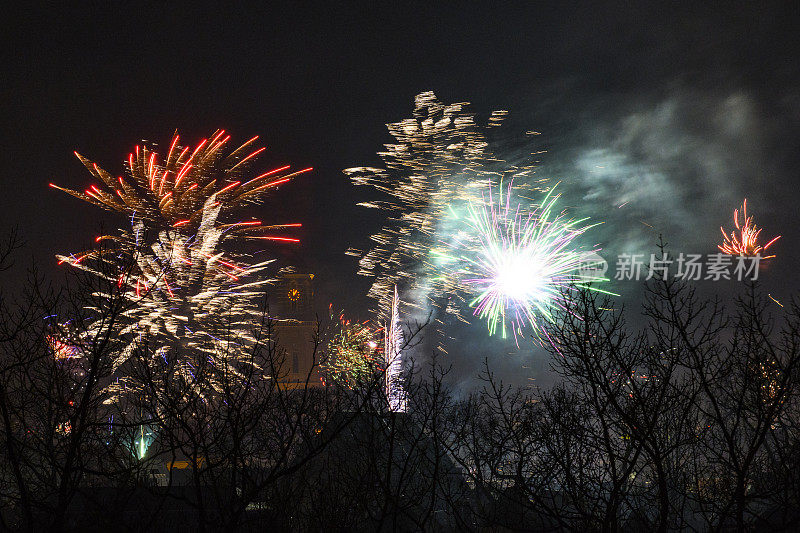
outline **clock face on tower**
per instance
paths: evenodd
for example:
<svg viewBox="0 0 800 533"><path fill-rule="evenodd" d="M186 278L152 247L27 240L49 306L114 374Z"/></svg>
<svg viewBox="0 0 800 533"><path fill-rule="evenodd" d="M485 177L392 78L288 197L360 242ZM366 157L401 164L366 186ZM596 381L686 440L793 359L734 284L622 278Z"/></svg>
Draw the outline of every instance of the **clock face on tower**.
<svg viewBox="0 0 800 533"><path fill-rule="evenodd" d="M280 305L276 310L276 314L282 318L296 320L314 320L315 316L312 310L314 292L312 283L313 275L307 274L286 273L281 276L276 287L276 292L271 294L276 297L276 302Z"/></svg>

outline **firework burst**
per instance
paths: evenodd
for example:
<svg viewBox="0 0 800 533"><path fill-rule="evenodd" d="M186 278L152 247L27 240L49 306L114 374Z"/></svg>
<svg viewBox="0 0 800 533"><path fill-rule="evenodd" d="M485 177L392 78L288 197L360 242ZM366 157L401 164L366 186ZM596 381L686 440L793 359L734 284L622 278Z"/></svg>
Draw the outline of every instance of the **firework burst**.
<svg viewBox="0 0 800 533"><path fill-rule="evenodd" d="M469 203L480 200L482 190L503 180L517 179L521 183L533 183L529 188L536 189L532 165L517 166L498 159L489 150L489 130L501 125L507 112L493 111L485 125L480 124L465 103L445 105L430 91L416 96L413 117L387 125L394 142L379 153L385 168L357 167L344 170L355 185L368 186L387 199L360 203L364 207L387 210L387 221L379 233L372 236L373 247L365 251L350 248L347 253L360 258L359 273L374 279L368 294L378 303L375 312L385 317L390 315L396 286L403 297L402 304L426 313L436 308L465 321L462 312L467 307L459 290L458 281L439 265L433 252L450 231L451 213L464 211Z"/></svg>
<svg viewBox="0 0 800 533"><path fill-rule="evenodd" d="M500 333L505 338L509 328L517 341L526 325L530 326L537 336L547 335L543 324L550 320L553 306L565 306L564 297L569 290L577 288L601 289L591 286L591 282L608 281L593 271L594 265L586 262L596 250L589 252L579 250L574 240L594 225L582 225L586 220L569 220L563 212L557 212L557 202L560 195L554 193L555 187L548 192L537 209L530 211L512 201L512 187L510 183L497 199L490 192L482 203L469 205L465 234L451 250L444 262L456 270L467 292L474 295L470 303L474 310L474 315L487 322L490 334Z"/></svg>
<svg viewBox="0 0 800 533"><path fill-rule="evenodd" d="M193 148L180 146L177 134L172 140L165 156L161 159L153 147L137 146L127 159L125 176L114 177L95 163L76 153L81 162L98 181L83 192L52 186L99 207L126 215L131 227L116 234L97 236L98 249L78 254L58 256L59 261L98 275L114 283L128 304L119 336L128 339L127 346L112 364L115 371L127 361L137 342L144 337L158 344L154 352L165 362L179 352L203 354L213 367L236 373L236 361L230 361L221 331L238 344L253 342L252 328L260 312L256 299L270 281L263 273L272 260L250 262L247 256L233 252L228 245L238 240L286 243L299 242L286 231L299 227L299 223L266 224L259 220L235 218L236 212L249 203L259 202L269 193L311 168L293 171L287 164L248 178L252 163L265 149L253 147L257 136L231 151L227 147L231 137L220 130ZM195 377L197 361L188 356L176 365L180 374L189 382Z"/></svg>
<svg viewBox="0 0 800 533"><path fill-rule="evenodd" d="M368 384L380 367L380 346L375 339L379 336L378 328L373 327L369 321L355 322L345 318L344 314L340 313L338 317L331 317L336 319L336 329L328 345L326 357L320 364L321 369L331 381L339 385L352 389Z"/></svg>
<svg viewBox="0 0 800 533"><path fill-rule="evenodd" d="M775 237L762 246L758 241L762 229L756 226L753 221L753 217L747 215L747 200L745 199L741 208L734 210L734 222L735 230L728 235L724 229L720 227L723 237L723 243L717 247L725 254L734 255L755 256L767 251L770 246L781 237L779 236ZM764 256L763 259L774 258L774 255Z"/></svg>

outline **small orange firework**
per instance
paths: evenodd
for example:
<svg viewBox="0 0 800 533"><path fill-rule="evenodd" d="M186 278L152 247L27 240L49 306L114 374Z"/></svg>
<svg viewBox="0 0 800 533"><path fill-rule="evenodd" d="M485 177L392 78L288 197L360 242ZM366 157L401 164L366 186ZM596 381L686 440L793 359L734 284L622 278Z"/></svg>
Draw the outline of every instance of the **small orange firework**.
<svg viewBox="0 0 800 533"><path fill-rule="evenodd" d="M717 247L724 253L734 255L755 256L763 253L776 241L781 237L778 235L762 246L758 242L758 238L762 229L757 227L753 222L753 217L747 215L747 207L745 198L741 209L734 209L734 221L736 230L731 232L729 236L721 226L720 229L723 235L723 243ZM775 255L763 256L764 259L775 257Z"/></svg>

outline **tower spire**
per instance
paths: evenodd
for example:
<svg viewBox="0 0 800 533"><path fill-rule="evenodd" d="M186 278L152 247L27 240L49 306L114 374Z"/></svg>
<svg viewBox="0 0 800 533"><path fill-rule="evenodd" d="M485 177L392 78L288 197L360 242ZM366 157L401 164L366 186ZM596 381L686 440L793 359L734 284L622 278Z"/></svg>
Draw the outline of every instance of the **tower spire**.
<svg viewBox="0 0 800 533"><path fill-rule="evenodd" d="M391 314L385 328L386 335L385 340L386 371L385 378L385 388L390 410L394 412L405 412L407 407L405 393L401 381L402 367L402 353L403 333L399 319L399 299L396 284L391 308Z"/></svg>

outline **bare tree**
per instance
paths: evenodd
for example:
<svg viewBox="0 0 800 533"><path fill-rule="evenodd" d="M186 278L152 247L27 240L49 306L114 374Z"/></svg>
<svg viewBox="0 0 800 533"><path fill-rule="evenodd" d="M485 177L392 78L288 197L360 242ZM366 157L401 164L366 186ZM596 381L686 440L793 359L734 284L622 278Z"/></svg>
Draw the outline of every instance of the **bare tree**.
<svg viewBox="0 0 800 533"><path fill-rule="evenodd" d="M765 304L754 284L749 284L744 295L736 300L734 313L725 313L719 304L700 301L692 288L678 283L660 283L649 311L664 337L670 339L670 346L678 355L697 393L694 399L698 415L697 431L699 437L691 451L693 475L692 499L706 520L706 527L712 530L731 527L741 530L748 529L773 503L774 484L754 483L756 476L763 475L766 468L776 481L786 464L769 464L770 446L774 448L773 458L780 456L780 449L792 445L780 422L797 408L793 398L800 353L800 314L793 304L783 318L783 325L776 332L774 319L767 314Z"/></svg>
<svg viewBox="0 0 800 533"><path fill-rule="evenodd" d="M650 281L643 309L647 324L635 329L596 292L579 290L567 294L567 310L557 311L549 327L552 366L562 379L548 390L517 388L503 383L486 362L479 391L453 391L439 360L406 369L407 412L394 412L385 390L383 368L349 386L315 386L316 367L325 361L331 324L321 322L307 340L314 355L313 366L300 382L288 380L287 351L266 305L244 342L231 326L239 318L221 313L206 332L214 337L214 358L176 336L168 343L130 327L118 280L129 272L122 263L102 275L73 272L62 290L50 288L34 270L18 296L0 295L0 524L5 530L170 529L179 526L202 530L278 529L540 531L723 530L792 529L800 518L800 485L797 474L800 439L800 307L795 301L773 317L757 286L751 283L731 306L700 298L690 284L660 276ZM10 270L19 240L14 234L0 245L0 271ZM405 332L405 352L418 345L425 324L416 324Z"/></svg>
<svg viewBox="0 0 800 533"><path fill-rule="evenodd" d="M3 516L7 526L29 529L46 524L51 531L66 527L68 509L82 485L92 476L119 473L124 466L116 462L118 442L108 434L108 411L103 404L103 387L111 368L112 355L117 348L114 331L124 307L113 285L100 278L73 273L66 288L57 291L49 286L32 269L22 294L13 300L4 296L0 305L0 408L2 419L2 496L11 511ZM92 334L75 336L75 332L88 332Z"/></svg>

